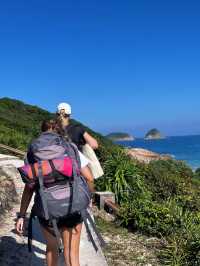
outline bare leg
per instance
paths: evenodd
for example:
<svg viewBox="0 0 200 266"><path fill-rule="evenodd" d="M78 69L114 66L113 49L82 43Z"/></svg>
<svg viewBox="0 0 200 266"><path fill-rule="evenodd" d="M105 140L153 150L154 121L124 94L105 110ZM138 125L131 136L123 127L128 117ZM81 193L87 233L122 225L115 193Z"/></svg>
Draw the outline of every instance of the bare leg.
<svg viewBox="0 0 200 266"><path fill-rule="evenodd" d="M67 266L80 266L79 258L79 254L80 238L81 234L82 224L80 224L75 227L76 228L71 229L65 228L62 229L62 235L64 247L64 251L65 261Z"/></svg>
<svg viewBox="0 0 200 266"><path fill-rule="evenodd" d="M46 254L47 266L56 266L58 261L58 248L56 238L42 226L41 227L42 230L47 243L46 250Z"/></svg>
<svg viewBox="0 0 200 266"><path fill-rule="evenodd" d="M64 228L62 228L62 236L64 248L64 254L65 262L66 266L71 266L70 251L70 245L72 234L72 229Z"/></svg>

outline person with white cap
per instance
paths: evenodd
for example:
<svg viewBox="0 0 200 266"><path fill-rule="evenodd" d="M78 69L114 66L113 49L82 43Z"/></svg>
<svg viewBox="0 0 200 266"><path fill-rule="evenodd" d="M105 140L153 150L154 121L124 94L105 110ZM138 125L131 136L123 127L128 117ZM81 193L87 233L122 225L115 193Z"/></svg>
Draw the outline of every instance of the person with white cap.
<svg viewBox="0 0 200 266"><path fill-rule="evenodd" d="M72 109L70 105L67 103L59 103L57 107L57 112L58 118L61 122L64 130L66 134L70 139L73 143L75 143L80 151L82 151L82 147L86 144L90 144L89 145L92 149L96 149L98 148L98 144L97 140L88 133L82 125L78 124L74 124L70 123L70 118L72 113Z"/></svg>

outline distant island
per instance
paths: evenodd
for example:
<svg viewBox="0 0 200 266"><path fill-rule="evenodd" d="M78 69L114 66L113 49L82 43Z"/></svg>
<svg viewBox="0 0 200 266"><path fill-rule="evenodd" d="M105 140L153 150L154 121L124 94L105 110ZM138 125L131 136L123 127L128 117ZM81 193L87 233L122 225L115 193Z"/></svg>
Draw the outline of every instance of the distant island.
<svg viewBox="0 0 200 266"><path fill-rule="evenodd" d="M111 134L106 135L107 138L113 141L130 141L134 140L134 137L127 133L115 132L113 133L109 133Z"/></svg>
<svg viewBox="0 0 200 266"><path fill-rule="evenodd" d="M158 129L154 128L155 129L152 129L149 131L148 132L145 136L146 141L147 140L156 139L161 139L165 138L160 132Z"/></svg>

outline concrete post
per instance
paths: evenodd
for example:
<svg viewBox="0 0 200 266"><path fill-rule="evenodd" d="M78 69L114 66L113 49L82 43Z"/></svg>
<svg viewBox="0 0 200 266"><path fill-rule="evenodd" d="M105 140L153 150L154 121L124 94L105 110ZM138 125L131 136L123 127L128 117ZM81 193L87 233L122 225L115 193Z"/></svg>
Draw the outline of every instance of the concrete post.
<svg viewBox="0 0 200 266"><path fill-rule="evenodd" d="M96 192L95 195L95 200L97 204L97 205L100 209L104 209L105 203L105 199L107 199L113 202L114 204L115 202L115 194L111 192L107 191L105 192Z"/></svg>

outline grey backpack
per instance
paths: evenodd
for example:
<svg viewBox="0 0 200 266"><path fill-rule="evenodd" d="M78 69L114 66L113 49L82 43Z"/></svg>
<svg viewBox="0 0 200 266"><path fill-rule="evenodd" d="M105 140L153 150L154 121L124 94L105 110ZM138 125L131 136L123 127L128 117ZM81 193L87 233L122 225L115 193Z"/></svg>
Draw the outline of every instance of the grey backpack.
<svg viewBox="0 0 200 266"><path fill-rule="evenodd" d="M32 165L31 167L34 180L38 180L37 187L36 185L34 204L31 213L28 229L28 243L29 251L31 251L32 229L32 218L37 217L47 220L53 225L54 233L58 243L60 253L63 251L63 242L62 244L60 233L57 226L57 221L58 219L77 212L81 215L89 237L96 251L99 250L92 236L88 222L92 227L97 236L98 241L102 247L106 244L97 230L93 220L90 215L87 209L88 209L91 199L91 195L86 181L80 174L80 167L81 169L80 159L77 147L73 144L65 141L63 138L56 134L42 134L39 138L32 143L32 152L37 162L37 169ZM65 176L62 171L59 171L59 167L55 168L54 161L56 160L60 162L67 157L70 159L72 168L72 176ZM45 182L47 176L44 176L43 163L47 159L52 171L48 174L48 182ZM53 183L49 182L53 179Z"/></svg>

